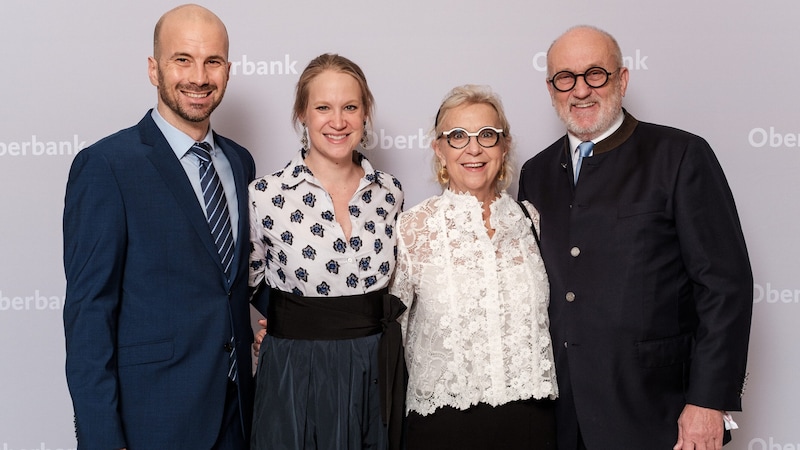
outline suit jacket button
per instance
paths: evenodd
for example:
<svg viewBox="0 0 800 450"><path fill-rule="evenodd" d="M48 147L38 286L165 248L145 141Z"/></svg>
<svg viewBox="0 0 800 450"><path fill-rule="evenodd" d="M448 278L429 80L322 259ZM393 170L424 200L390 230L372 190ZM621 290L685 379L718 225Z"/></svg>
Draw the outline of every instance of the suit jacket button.
<svg viewBox="0 0 800 450"><path fill-rule="evenodd" d="M574 301L576 296L575 295L574 293L570 291L571 292L567 292L565 297L567 302L572 302Z"/></svg>
<svg viewBox="0 0 800 450"><path fill-rule="evenodd" d="M232 345L229 343L225 343L224 347L225 351L230 353L233 349Z"/></svg>
<svg viewBox="0 0 800 450"><path fill-rule="evenodd" d="M576 257L580 255L580 251L579 247L575 246L570 249L570 252L571 256Z"/></svg>

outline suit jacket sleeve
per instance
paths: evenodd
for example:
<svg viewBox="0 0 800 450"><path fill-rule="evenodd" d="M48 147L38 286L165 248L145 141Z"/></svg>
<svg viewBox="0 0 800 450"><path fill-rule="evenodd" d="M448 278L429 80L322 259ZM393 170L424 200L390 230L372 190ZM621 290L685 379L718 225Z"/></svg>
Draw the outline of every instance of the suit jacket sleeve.
<svg viewBox="0 0 800 450"><path fill-rule="evenodd" d="M125 213L120 192L115 181L112 169L103 155L84 150L75 158L69 176L66 193L63 223L64 239L64 262L67 284L64 317L66 344L66 375L74 406L76 433L79 442L92 448L121 448L126 446L123 430L118 412L118 393L116 365L116 330L126 242Z"/></svg>
<svg viewBox="0 0 800 450"><path fill-rule="evenodd" d="M690 143L679 170L675 196L675 214L676 228L687 273L690 277L698 322L696 329L687 397L687 403L723 410L740 410L743 385L745 376L752 308L753 279L747 251L733 198L720 165L707 143L699 138Z"/></svg>

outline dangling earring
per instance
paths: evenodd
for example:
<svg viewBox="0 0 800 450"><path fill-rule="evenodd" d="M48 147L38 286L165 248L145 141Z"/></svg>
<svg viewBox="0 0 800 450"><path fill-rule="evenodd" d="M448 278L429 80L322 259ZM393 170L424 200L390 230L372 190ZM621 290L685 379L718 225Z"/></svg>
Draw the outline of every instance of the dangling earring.
<svg viewBox="0 0 800 450"><path fill-rule="evenodd" d="M439 183L443 185L448 183L449 181L449 174L445 166L442 166L437 173L437 178Z"/></svg>
<svg viewBox="0 0 800 450"><path fill-rule="evenodd" d="M362 149L366 151L369 144L369 137L368 132L366 126L366 120L364 123L364 127L362 137L360 142Z"/></svg>
<svg viewBox="0 0 800 450"><path fill-rule="evenodd" d="M501 166L501 168L496 181L501 182L505 179L506 175L506 169L507 153L503 155Z"/></svg>
<svg viewBox="0 0 800 450"><path fill-rule="evenodd" d="M307 128L305 124L303 124L303 133L302 137L300 141L304 150L307 152L309 149L309 145L308 132Z"/></svg>

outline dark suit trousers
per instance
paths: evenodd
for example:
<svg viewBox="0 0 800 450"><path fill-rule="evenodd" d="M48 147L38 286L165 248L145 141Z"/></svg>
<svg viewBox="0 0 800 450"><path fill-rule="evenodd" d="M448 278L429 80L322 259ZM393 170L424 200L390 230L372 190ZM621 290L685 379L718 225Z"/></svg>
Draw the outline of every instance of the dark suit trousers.
<svg viewBox="0 0 800 450"><path fill-rule="evenodd" d="M225 403L225 409L219 435L216 442L211 450L247 450L249 446L243 435L243 427L241 422L240 407L240 403L238 397L238 388L235 383L228 381L228 386Z"/></svg>

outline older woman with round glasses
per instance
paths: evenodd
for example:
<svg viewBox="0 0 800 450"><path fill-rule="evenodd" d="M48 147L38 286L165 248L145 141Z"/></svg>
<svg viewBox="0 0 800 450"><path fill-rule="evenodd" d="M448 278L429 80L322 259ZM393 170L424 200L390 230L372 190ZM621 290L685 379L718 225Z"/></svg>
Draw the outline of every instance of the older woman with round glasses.
<svg viewBox="0 0 800 450"><path fill-rule="evenodd" d="M555 449L553 400L557 393L547 310L549 295L548 281L538 247L538 212L529 204L519 204L505 192L511 177L510 153L513 147L510 129L499 98L487 87L468 85L454 88L444 99L435 121L433 147L436 174L445 191L399 215L398 258L391 292L401 298L409 309L402 319L409 377L406 399L408 449Z"/></svg>

